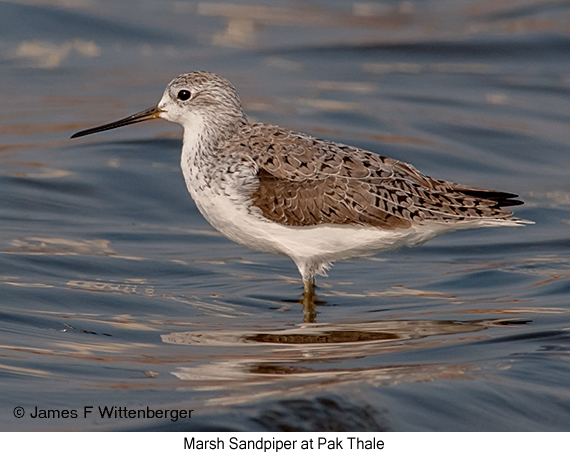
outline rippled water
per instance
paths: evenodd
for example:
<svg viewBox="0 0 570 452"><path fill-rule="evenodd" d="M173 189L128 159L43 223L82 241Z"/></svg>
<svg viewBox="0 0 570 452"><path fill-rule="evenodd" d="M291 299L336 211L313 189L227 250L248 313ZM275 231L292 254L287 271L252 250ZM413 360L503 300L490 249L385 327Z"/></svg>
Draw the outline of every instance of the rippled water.
<svg viewBox="0 0 570 452"><path fill-rule="evenodd" d="M283 1L216 3L211 2L56 0L0 2L0 72L2 108L0 115L0 418L3 430L165 430L220 429L259 430L567 430L570 423L570 151L570 74L569 3L562 1L493 0L402 2ZM301 284L292 261L248 250L218 235L200 215L186 191L178 165L181 142L179 126L158 121L71 141L72 132L120 118L156 104L164 87L176 74L197 69L218 71L236 84L249 117L354 145L409 162L427 174L467 184L520 193L525 202L516 215L537 222L525 228L469 231L440 237L424 246L335 265L327 279L319 278L316 324L302 323ZM107 405L194 410L192 420L32 419L33 408L68 410ZM20 420L12 415L16 405L29 412Z"/></svg>

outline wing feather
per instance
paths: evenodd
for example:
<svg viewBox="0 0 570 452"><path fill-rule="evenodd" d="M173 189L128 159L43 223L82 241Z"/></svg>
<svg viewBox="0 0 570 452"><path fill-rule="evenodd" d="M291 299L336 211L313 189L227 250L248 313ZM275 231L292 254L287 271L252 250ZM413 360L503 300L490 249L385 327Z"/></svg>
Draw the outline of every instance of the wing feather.
<svg viewBox="0 0 570 452"><path fill-rule="evenodd" d="M313 226L321 224L348 224L378 227L388 229L408 228L414 223L458 221L488 218L506 218L513 214L500 208L522 204L514 194L469 187L428 177L419 172L411 165L357 148L334 143L266 124L252 124L244 127L239 134L240 145L245 139L247 152L257 168L257 187L251 194L252 206L258 208L266 219L290 226ZM227 143L227 149L235 148L235 143Z"/></svg>

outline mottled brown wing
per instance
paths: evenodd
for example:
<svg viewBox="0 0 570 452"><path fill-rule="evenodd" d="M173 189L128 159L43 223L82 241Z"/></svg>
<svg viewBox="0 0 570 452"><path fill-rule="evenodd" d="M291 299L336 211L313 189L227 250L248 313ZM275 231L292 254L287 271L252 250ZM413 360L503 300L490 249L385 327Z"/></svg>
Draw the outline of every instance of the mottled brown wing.
<svg viewBox="0 0 570 452"><path fill-rule="evenodd" d="M312 226L322 224L348 224L372 226L388 229L407 228L414 223L432 221L456 221L485 218L504 218L510 216L511 212L501 211L500 206L513 205L521 202L509 199L517 195L473 188L434 179L423 175L410 165L360 149L310 137L273 126L259 124L251 126L245 135L249 153L258 167L258 185L252 196L253 205L261 210L263 216L273 221L290 226Z"/></svg>

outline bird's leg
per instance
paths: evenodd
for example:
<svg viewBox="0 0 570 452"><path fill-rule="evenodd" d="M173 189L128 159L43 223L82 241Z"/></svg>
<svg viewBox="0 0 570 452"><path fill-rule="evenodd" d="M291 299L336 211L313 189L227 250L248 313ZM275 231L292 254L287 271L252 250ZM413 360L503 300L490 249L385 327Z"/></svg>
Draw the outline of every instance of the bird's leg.
<svg viewBox="0 0 570 452"><path fill-rule="evenodd" d="M317 299L315 291L315 285L314 276L307 279L303 278L303 295L302 299L303 307L303 321L306 323L314 323L316 319L315 303Z"/></svg>
<svg viewBox="0 0 570 452"><path fill-rule="evenodd" d="M315 295L315 278L316 277L312 276L308 278L303 278L303 288L304 292L303 294L304 298L309 294L313 296Z"/></svg>

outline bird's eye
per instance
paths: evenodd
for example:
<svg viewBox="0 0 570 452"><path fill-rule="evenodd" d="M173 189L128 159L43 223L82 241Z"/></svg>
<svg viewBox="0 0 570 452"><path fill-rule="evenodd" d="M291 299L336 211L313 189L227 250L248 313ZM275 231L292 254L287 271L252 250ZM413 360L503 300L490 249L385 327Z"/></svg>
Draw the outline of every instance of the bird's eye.
<svg viewBox="0 0 570 452"><path fill-rule="evenodd" d="M187 90L180 90L177 95L178 99L185 101L191 98L191 92Z"/></svg>

